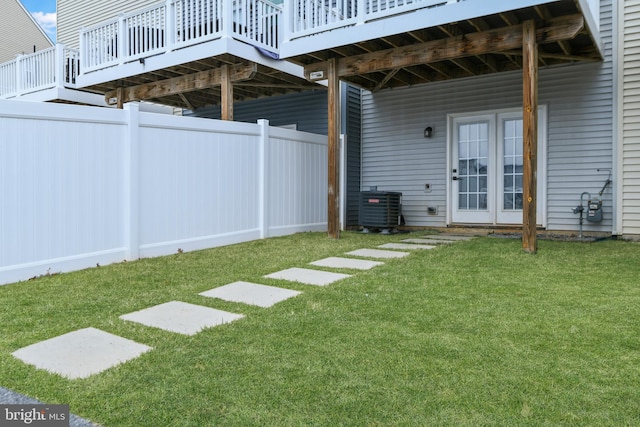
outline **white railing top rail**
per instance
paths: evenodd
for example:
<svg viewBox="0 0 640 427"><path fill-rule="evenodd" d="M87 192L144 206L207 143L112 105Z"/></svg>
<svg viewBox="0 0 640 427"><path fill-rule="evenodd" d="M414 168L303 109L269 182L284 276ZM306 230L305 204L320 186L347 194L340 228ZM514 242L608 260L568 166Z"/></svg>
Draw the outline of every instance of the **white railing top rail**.
<svg viewBox="0 0 640 427"><path fill-rule="evenodd" d="M80 43L82 58L82 74L201 43L226 36L240 40L276 53L281 40L280 31L282 7L267 0L165 0L142 9L127 13L81 30L80 35Z"/></svg>
<svg viewBox="0 0 640 427"><path fill-rule="evenodd" d="M52 88L57 86L62 87L75 87L75 79L78 75L79 61L79 51L68 48L61 44L26 55L18 55L17 59L0 64L0 98L9 98Z"/></svg>

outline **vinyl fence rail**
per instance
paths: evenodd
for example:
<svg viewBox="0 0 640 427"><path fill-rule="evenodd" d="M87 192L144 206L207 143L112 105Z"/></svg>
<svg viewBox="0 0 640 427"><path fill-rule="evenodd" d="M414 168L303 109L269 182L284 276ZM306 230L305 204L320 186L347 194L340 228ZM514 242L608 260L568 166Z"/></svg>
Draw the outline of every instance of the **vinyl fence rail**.
<svg viewBox="0 0 640 427"><path fill-rule="evenodd" d="M16 101L0 101L0 285L48 274L75 270L122 261L207 248L304 231L325 231L327 226L327 136L270 127L266 120L253 124L142 113L136 104L127 104L124 110Z"/></svg>

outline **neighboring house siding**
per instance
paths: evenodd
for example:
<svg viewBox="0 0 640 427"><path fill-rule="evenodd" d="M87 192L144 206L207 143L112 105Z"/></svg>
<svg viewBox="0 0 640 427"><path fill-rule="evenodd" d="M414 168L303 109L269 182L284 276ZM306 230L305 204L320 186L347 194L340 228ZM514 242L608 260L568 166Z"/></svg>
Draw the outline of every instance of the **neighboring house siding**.
<svg viewBox="0 0 640 427"><path fill-rule="evenodd" d="M79 33L82 27L88 27L109 19L117 17L120 13L124 13L145 7L152 4L158 3L158 0L116 0L93 2L95 1L73 0L57 0L57 41L73 48L79 48Z"/></svg>
<svg viewBox="0 0 640 427"><path fill-rule="evenodd" d="M268 119L271 126L284 126L295 125L297 130L313 133L327 135L327 91L319 90L295 94L285 95L234 103L234 121L255 123L256 119ZM184 115L191 115L200 117L220 119L220 106L199 108L194 112L185 112Z"/></svg>
<svg viewBox="0 0 640 427"><path fill-rule="evenodd" d="M509 108L522 108L522 72L497 74L423 85L402 89L386 90L374 93L365 92L363 96L363 142L362 187L376 186L382 191L398 191L403 193L403 213L408 226L445 226L447 209L447 115L454 113L488 112ZM599 169L612 169L613 148L612 143L613 98L611 48L611 1L603 1L601 8L601 27L607 49L605 62L581 64L539 70L539 103L548 106L546 225L549 230L578 230L579 218L571 211L580 203L580 194L586 190L594 196L600 191L609 173ZM604 220L600 223L585 223L584 231L612 232L612 190L609 186L603 194ZM434 127L434 136L428 139L423 137L423 129L428 126ZM437 215L427 215L427 207L437 207ZM431 184L431 192L425 192L425 184Z"/></svg>
<svg viewBox="0 0 640 427"><path fill-rule="evenodd" d="M621 134L621 163L621 172L618 176L622 177L622 194L621 207L622 231L623 235L640 235L640 81L638 77L640 73L640 0L627 0L621 3L621 28L624 33L622 44L622 63L621 78L622 96L621 103L622 107L621 116L622 125Z"/></svg>
<svg viewBox="0 0 640 427"><path fill-rule="evenodd" d="M12 60L19 54L25 54L32 53L35 47L36 51L52 47L52 43L39 26L17 0L0 0L0 9L2 13L0 29L0 63Z"/></svg>

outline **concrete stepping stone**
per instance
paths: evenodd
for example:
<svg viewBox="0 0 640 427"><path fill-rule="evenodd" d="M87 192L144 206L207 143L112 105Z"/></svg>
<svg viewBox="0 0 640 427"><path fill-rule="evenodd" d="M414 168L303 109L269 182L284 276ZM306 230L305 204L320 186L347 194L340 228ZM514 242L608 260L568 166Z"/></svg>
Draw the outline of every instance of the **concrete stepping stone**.
<svg viewBox="0 0 640 427"><path fill-rule="evenodd" d="M374 258L381 259L399 258L404 257L410 255L408 252L392 251L376 249L359 249L349 252L347 252L346 255Z"/></svg>
<svg viewBox="0 0 640 427"><path fill-rule="evenodd" d="M473 236L460 235L452 234L439 234L435 235L426 235L421 238L428 239L442 240L461 241L466 241L471 240L475 237Z"/></svg>
<svg viewBox="0 0 640 427"><path fill-rule="evenodd" d="M199 294L206 297L215 298L233 302L238 302L263 307L270 307L277 303L296 296L303 292L286 289L247 282L240 281L229 284L203 292Z"/></svg>
<svg viewBox="0 0 640 427"><path fill-rule="evenodd" d="M207 307L176 301L172 301L120 316L121 319L136 322L148 326L186 335L194 335L206 328L212 327L232 322L244 317L244 315L219 310Z"/></svg>
<svg viewBox="0 0 640 427"><path fill-rule="evenodd" d="M379 248L388 249L412 250L421 249L427 250L436 248L436 246L430 245L425 245L405 243L388 243L378 246Z"/></svg>
<svg viewBox="0 0 640 427"><path fill-rule="evenodd" d="M17 358L26 363L70 379L86 378L120 364L138 357L153 348L94 328L85 328L27 346L12 353Z"/></svg>
<svg viewBox="0 0 640 427"><path fill-rule="evenodd" d="M316 261L309 263L312 265L323 267L338 268L345 268L363 270L368 270L377 266L385 264L382 262L357 259L350 258L334 257L327 258Z"/></svg>
<svg viewBox="0 0 640 427"><path fill-rule="evenodd" d="M339 280L347 278L352 276L346 274L338 273L316 270L300 268L291 268L263 276L266 278L278 279L302 283L305 284L320 286L325 286L333 283Z"/></svg>
<svg viewBox="0 0 640 427"><path fill-rule="evenodd" d="M449 240L442 240L427 238L413 238L409 239L405 239L401 241L405 243L424 244L452 244L456 242Z"/></svg>

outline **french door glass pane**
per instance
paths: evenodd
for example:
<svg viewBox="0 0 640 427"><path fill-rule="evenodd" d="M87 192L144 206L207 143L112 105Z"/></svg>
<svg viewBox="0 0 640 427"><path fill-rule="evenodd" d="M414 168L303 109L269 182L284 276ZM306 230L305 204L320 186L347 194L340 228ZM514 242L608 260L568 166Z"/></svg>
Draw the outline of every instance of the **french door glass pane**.
<svg viewBox="0 0 640 427"><path fill-rule="evenodd" d="M489 149L488 136L488 123L483 122L458 125L458 158L459 162L458 167L458 209L463 210L487 210L487 195L488 153Z"/></svg>
<svg viewBox="0 0 640 427"><path fill-rule="evenodd" d="M523 166L523 142L522 119L511 119L503 121L504 131L504 151L503 163L504 167L503 182L503 210L522 210L523 206L523 192L522 188Z"/></svg>

